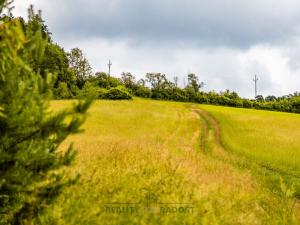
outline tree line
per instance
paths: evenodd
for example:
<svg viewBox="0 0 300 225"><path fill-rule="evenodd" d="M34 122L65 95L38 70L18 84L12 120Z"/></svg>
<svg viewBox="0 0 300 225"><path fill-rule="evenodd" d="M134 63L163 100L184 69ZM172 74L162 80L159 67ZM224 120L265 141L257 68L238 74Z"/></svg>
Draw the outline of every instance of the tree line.
<svg viewBox="0 0 300 225"><path fill-rule="evenodd" d="M296 93L280 97L272 96L263 97L262 95L258 95L254 100L240 97L236 92L228 90L219 92L212 91L206 92L202 90L204 83L200 81L199 77L193 73L187 74L187 85L183 88L178 86L178 77L175 77L173 81L168 80L165 74L159 73L147 73L144 78L138 79L129 72L123 72L119 78L111 76L104 72L98 72L93 74L90 66L87 60L83 56L81 49L75 48L70 53L66 53L66 58L73 63L69 63L69 70L74 72L68 75L76 74L70 77L66 76L59 78L54 88L55 98L60 99L65 99L92 96L99 99L132 99L133 96L161 100L165 100L185 102L191 102L203 104L209 104L234 107L259 109L288 112L300 113L300 93Z"/></svg>
<svg viewBox="0 0 300 225"><path fill-rule="evenodd" d="M32 58L30 65L35 71L39 71L43 76L47 73L51 73L57 75L53 87L53 98L58 99L73 99L83 98L91 96L100 99L130 99L134 96L153 99L200 103L236 107L300 113L300 94L296 93L280 97L270 96L264 97L259 95L253 100L242 98L234 91L227 90L218 93L214 91L206 92L202 90L204 83L200 81L199 77L193 73L187 74L187 85L184 87L178 87L178 77L175 77L173 81L168 80L165 74L159 73L147 73L145 77L137 80L135 76L129 72L125 72L121 74L121 78L114 77L104 72L99 72L93 73L91 66L81 49L74 48L67 52L53 40L47 26L43 20L40 14L32 14L26 23L23 18L18 18L24 29L31 27L41 27L42 33L42 38L46 41L43 60L39 61Z"/></svg>

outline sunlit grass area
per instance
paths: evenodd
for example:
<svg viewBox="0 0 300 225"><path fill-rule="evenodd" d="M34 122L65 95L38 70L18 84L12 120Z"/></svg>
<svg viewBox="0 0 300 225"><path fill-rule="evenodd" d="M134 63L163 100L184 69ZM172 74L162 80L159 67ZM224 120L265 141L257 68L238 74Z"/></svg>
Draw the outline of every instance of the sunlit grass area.
<svg viewBox="0 0 300 225"><path fill-rule="evenodd" d="M205 105L200 107L215 117L219 124L221 129L221 134L222 140L228 149L251 158L261 164L274 169L300 176L300 115L296 114L265 111L223 107Z"/></svg>
<svg viewBox="0 0 300 225"><path fill-rule="evenodd" d="M79 152L73 165L69 169L69 176L81 175L80 180L74 185L66 190L39 218L39 223L48 224L175 224L293 224L293 212L287 210L290 206L288 201L284 201L279 197L272 194L250 175L249 171L241 170L228 163L210 156L201 149L201 138L205 129L204 122L192 108L190 104L135 99L131 101L95 101L88 113L88 117L84 125L85 132L71 137L60 147L64 150L71 141ZM51 107L56 110L62 109L71 105L71 101L56 101L51 103ZM212 138L210 145L214 148L214 143Z"/></svg>

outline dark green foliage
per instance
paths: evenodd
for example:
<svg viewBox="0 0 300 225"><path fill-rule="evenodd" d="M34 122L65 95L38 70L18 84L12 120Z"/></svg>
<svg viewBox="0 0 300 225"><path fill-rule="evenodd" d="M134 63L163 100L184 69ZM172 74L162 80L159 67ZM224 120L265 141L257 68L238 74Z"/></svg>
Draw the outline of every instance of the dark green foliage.
<svg viewBox="0 0 300 225"><path fill-rule="evenodd" d="M188 87L192 88L195 92L198 92L200 89L201 88L205 85L204 84L203 82L199 82L199 79L195 74L191 73L192 74L188 74Z"/></svg>
<svg viewBox="0 0 300 225"><path fill-rule="evenodd" d="M82 89L83 90L80 90L78 95L80 98L85 97L99 98L101 99L106 92L107 94L107 90L102 88L101 88L94 83L87 81L84 85Z"/></svg>
<svg viewBox="0 0 300 225"><path fill-rule="evenodd" d="M80 90L78 86L76 84L72 84L69 86L69 90L73 98L75 98L80 94Z"/></svg>
<svg viewBox="0 0 300 225"><path fill-rule="evenodd" d="M0 14L5 6L6 0L0 0Z"/></svg>
<svg viewBox="0 0 300 225"><path fill-rule="evenodd" d="M257 95L255 98L257 102L264 102L265 101L263 96L261 95Z"/></svg>
<svg viewBox="0 0 300 225"><path fill-rule="evenodd" d="M232 93L230 90L226 90L225 92L221 92L222 95L230 99L234 99L233 100L239 99L239 97L237 93L233 91Z"/></svg>
<svg viewBox="0 0 300 225"><path fill-rule="evenodd" d="M44 59L41 65L40 66L41 72L44 73L48 72L55 73L57 74L57 78L54 87L58 87L60 82L65 82L68 86L69 87L76 84L76 76L74 71L69 68L67 56L65 52L61 47L56 44L50 43L49 42L45 50L45 54Z"/></svg>
<svg viewBox="0 0 300 225"><path fill-rule="evenodd" d="M132 99L132 97L126 89L121 86L117 86L119 87L112 88L108 90L108 92L103 95L102 96L103 99L120 100L127 100Z"/></svg>
<svg viewBox="0 0 300 225"><path fill-rule="evenodd" d="M196 97L195 95L196 99L195 97L196 101L194 101L201 104L204 103L208 103L209 101L208 97L207 97L206 93L202 92L198 92L200 93L197 93Z"/></svg>
<svg viewBox="0 0 300 225"><path fill-rule="evenodd" d="M99 87L103 88L108 89L122 85L122 82L118 79L114 77L110 76L107 74L103 72L99 72L95 74L95 77L90 77L90 79L88 79L94 83L96 83Z"/></svg>
<svg viewBox="0 0 300 225"><path fill-rule="evenodd" d="M167 89L168 97L169 100L185 102L188 101L188 98L185 91L184 90L174 86L171 88Z"/></svg>
<svg viewBox="0 0 300 225"><path fill-rule="evenodd" d="M225 92L217 93L213 91L205 93L199 91L203 84L203 82L199 82L198 77L193 74L188 74L188 85L183 89L176 86L177 79L175 79L175 83L169 82L164 74L158 73L148 73L145 80L142 79L135 83L135 77L128 73L122 73L122 80L125 87L136 96L147 98L187 102L193 102L207 104L220 105L234 107L239 107L279 111L300 113L299 98L300 93L293 93L295 94L276 98L275 96L268 96L265 100L262 95L257 96L255 100L244 99L239 97L237 93L227 90ZM146 82L150 84L151 89L145 87Z"/></svg>
<svg viewBox="0 0 300 225"><path fill-rule="evenodd" d="M267 96L265 99L266 102L270 102L275 101L278 99L274 96Z"/></svg>
<svg viewBox="0 0 300 225"><path fill-rule="evenodd" d="M0 120L0 224L21 224L39 214L61 191L63 187L72 183L73 181L65 178L64 167L70 164L76 154L71 145L68 150L57 152L58 147L69 134L80 132L79 127L83 123L86 111L92 101L84 101L79 103L72 109L54 114L50 112L48 106L56 76L46 72L42 75L40 69L31 67L33 61L41 65L48 42L43 36L42 26L34 25L28 25L25 32L19 19L2 19L0 25L0 107L1 111ZM59 86L63 91L66 87L66 83Z"/></svg>
<svg viewBox="0 0 300 225"><path fill-rule="evenodd" d="M291 105L292 111L296 113L300 113L300 97L296 96L298 97L293 97L291 100Z"/></svg>
<svg viewBox="0 0 300 225"><path fill-rule="evenodd" d="M26 24L23 24L23 26L25 25L25 27L28 26L30 27L29 31L35 32L41 30L43 39L47 39L50 43L51 41L51 36L50 38L51 32L49 32L48 27L44 22L42 18L42 13L39 9L38 13L35 13L32 5L31 4L28 10L28 22L27 26ZM25 21L23 20L22 20L23 22Z"/></svg>
<svg viewBox="0 0 300 225"><path fill-rule="evenodd" d="M146 81L144 79L140 79L137 83L135 76L130 73L122 73L121 75L121 79L120 79L125 88L126 88L131 95L134 95L140 97L147 98L151 98L152 96L152 91L147 87L145 87L145 85Z"/></svg>
<svg viewBox="0 0 300 225"><path fill-rule="evenodd" d="M68 87L67 83L64 82L60 82L58 87L54 89L54 96L59 99L70 99L72 95Z"/></svg>
<svg viewBox="0 0 300 225"><path fill-rule="evenodd" d="M197 94L194 90L193 88L187 87L183 89L184 92L187 97L188 101L193 102L197 102Z"/></svg>
<svg viewBox="0 0 300 225"><path fill-rule="evenodd" d="M177 100L185 98L182 96L178 93L178 90L175 85L175 84L171 82L167 79L165 74L157 73L147 73L146 76L146 82L148 82L151 86L152 96L150 96L154 99L176 100Z"/></svg>
<svg viewBox="0 0 300 225"><path fill-rule="evenodd" d="M82 88L86 80L89 76L92 76L92 69L88 61L84 56L82 51L78 48L74 48L72 49L71 49L70 53L67 54L68 58L69 65L74 72L77 80L77 84L79 88Z"/></svg>
<svg viewBox="0 0 300 225"><path fill-rule="evenodd" d="M130 73L122 73L121 76L121 80L125 87L129 90L133 91L135 90L137 85L135 79L135 77Z"/></svg>
<svg viewBox="0 0 300 225"><path fill-rule="evenodd" d="M91 76L85 80L85 83L81 90L79 90L78 95L76 96L81 97L93 96L94 98L103 99L119 100L124 99L132 99L132 94L130 94L136 90L128 89L127 89L119 79L108 75L109 74L103 73L96 73L96 75L95 76ZM138 85L134 87L138 88Z"/></svg>
<svg viewBox="0 0 300 225"><path fill-rule="evenodd" d="M167 85L168 87L168 81L165 74L157 73L147 73L146 76L146 82L150 83L151 87L153 91L154 92L158 92L166 88ZM160 94L154 93L153 92L153 96L159 95Z"/></svg>
<svg viewBox="0 0 300 225"><path fill-rule="evenodd" d="M253 106L253 102L250 100L246 99L242 99L242 107L247 108L252 108Z"/></svg>
<svg viewBox="0 0 300 225"><path fill-rule="evenodd" d="M44 77L47 73L51 73L57 76L54 86L54 94L55 98L71 98L75 93L69 90L70 94L62 96L58 90L62 88L64 85L60 86L61 81L66 84L68 89L69 89L76 84L76 76L75 72L69 65L67 54L60 46L52 42L48 29L41 17L41 13L35 14L33 10L33 5L29 9L29 17L27 23L23 18L19 18L23 29L28 35L33 34L41 29L42 31L42 37L45 42L45 48L43 53L43 57L39 58L33 58L28 61L28 63L33 70L40 73Z"/></svg>
<svg viewBox="0 0 300 225"><path fill-rule="evenodd" d="M149 88L142 86L137 86L136 91L135 89L134 95L139 97L146 98L151 98L152 96L152 92Z"/></svg>

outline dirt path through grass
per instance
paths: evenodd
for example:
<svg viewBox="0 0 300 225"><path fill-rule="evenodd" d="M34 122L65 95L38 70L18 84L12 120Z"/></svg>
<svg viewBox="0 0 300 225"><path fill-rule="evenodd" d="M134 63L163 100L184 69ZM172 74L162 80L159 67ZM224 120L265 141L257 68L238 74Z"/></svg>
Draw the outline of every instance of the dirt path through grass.
<svg viewBox="0 0 300 225"><path fill-rule="evenodd" d="M204 124L206 132L205 131L206 135L209 133L209 129L213 129L214 133L214 136L216 144L221 146L223 148L220 135L220 128L216 120L206 112L200 109L193 109L194 113L195 112L204 120L205 124ZM207 141L203 140L201 140L205 143ZM206 137L203 138L207 138L207 135Z"/></svg>
<svg viewBox="0 0 300 225"><path fill-rule="evenodd" d="M199 117L203 120L203 127L204 131L202 136L201 137L201 148L204 152L209 153L215 157L224 161L232 160L233 156L228 154L221 140L221 130L217 121L207 112L201 109L193 107L192 105L192 108L193 112L197 113Z"/></svg>
<svg viewBox="0 0 300 225"><path fill-rule="evenodd" d="M249 171L250 170L254 170L254 174L259 174L263 173L267 169L261 167L257 164L252 162L252 163L245 162L245 158L232 154L226 149L222 142L221 137L221 129L216 119L207 112L194 106L193 105L192 110L199 115L202 120L204 121L205 135L202 135L201 144L201 148L206 152L210 152L212 156L225 162L235 165L239 168L245 168ZM300 222L300 202L299 198L295 198L295 208L296 216ZM210 144L214 142L214 145ZM270 172L274 172L273 170Z"/></svg>
<svg viewBox="0 0 300 225"><path fill-rule="evenodd" d="M234 158L235 154L231 154L222 146L221 137L221 131L217 123L205 109L200 109L198 105L169 102L136 99L132 101L95 101L90 110L83 128L86 132L71 136L61 147L65 149L72 141L78 152L75 162L68 169L70 178L80 173L80 181L66 190L40 218L41 222L36 224L91 224L108 225L171 224L177 225L186 224L212 225L223 224L241 224L245 225L260 224L294 224L290 214L284 209L286 204L259 183L251 174L249 169L242 170L237 165L239 157ZM193 213L172 212L164 213L170 209L169 204L175 205L175 209L192 205L194 209ZM54 101L52 107L56 109L72 104L70 101ZM134 213L128 213L123 203L136 207Z"/></svg>

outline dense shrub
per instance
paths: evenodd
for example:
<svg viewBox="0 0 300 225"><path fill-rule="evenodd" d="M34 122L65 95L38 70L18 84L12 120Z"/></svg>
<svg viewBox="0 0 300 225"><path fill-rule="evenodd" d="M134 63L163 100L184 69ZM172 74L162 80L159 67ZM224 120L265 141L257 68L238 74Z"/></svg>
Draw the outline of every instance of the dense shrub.
<svg viewBox="0 0 300 225"><path fill-rule="evenodd" d="M210 102L209 101L208 97L204 94L206 93L200 92L202 93L198 93L196 98L196 102L201 104L206 103Z"/></svg>
<svg viewBox="0 0 300 225"><path fill-rule="evenodd" d="M295 97L291 99L291 107L293 110L293 112L298 113L300 113L300 97Z"/></svg>
<svg viewBox="0 0 300 225"><path fill-rule="evenodd" d="M73 84L71 84L69 88L69 90L72 96L72 98L76 98L80 93L80 91L81 91L77 85Z"/></svg>
<svg viewBox="0 0 300 225"><path fill-rule="evenodd" d="M252 108L253 106L253 104L251 100L246 99L242 99L242 107L247 108Z"/></svg>
<svg viewBox="0 0 300 225"><path fill-rule="evenodd" d="M54 90L54 94L55 98L60 99L67 99L71 98L72 95L69 89L68 88L67 84L65 82L61 82L60 84L59 82L58 88L55 88Z"/></svg>
<svg viewBox="0 0 300 225"><path fill-rule="evenodd" d="M162 89L162 90L157 89L153 89L152 92L152 98L155 99L170 100L168 97L169 97L169 96L166 91Z"/></svg>
<svg viewBox="0 0 300 225"><path fill-rule="evenodd" d="M110 89L100 97L104 98L102 99L120 100L127 100L132 99L132 97L129 93L124 87L120 86L113 88Z"/></svg>
<svg viewBox="0 0 300 225"><path fill-rule="evenodd" d="M188 87L184 89L185 93L185 95L186 95L189 102L197 102L197 94L194 90L193 88Z"/></svg>
<svg viewBox="0 0 300 225"><path fill-rule="evenodd" d="M171 93L173 94L169 96L169 99L175 101L185 102L189 100L188 99L184 92L182 93L178 91L177 91L173 93Z"/></svg>
<svg viewBox="0 0 300 225"><path fill-rule="evenodd" d="M96 83L99 87L103 88L108 89L115 87L121 86L122 84L122 83L119 79L108 75L108 74L102 72L96 73L95 76L89 79Z"/></svg>
<svg viewBox="0 0 300 225"><path fill-rule="evenodd" d="M79 92L78 97L82 98L83 97L92 97L97 98L98 96L99 87L95 86L94 84L90 82L86 82L83 87Z"/></svg>
<svg viewBox="0 0 300 225"><path fill-rule="evenodd" d="M174 101L179 101L184 102L188 101L188 96L187 96L185 91L184 90L177 87L175 87L170 89L169 90L169 99L173 100Z"/></svg>
<svg viewBox="0 0 300 225"><path fill-rule="evenodd" d="M151 98L152 96L152 92L149 88L142 86L138 86L135 92L134 93L135 96L145 98Z"/></svg>
<svg viewBox="0 0 300 225"><path fill-rule="evenodd" d="M98 88L96 89L97 93L97 98L100 99L105 99L105 95L107 94L109 90L108 90L104 88Z"/></svg>

